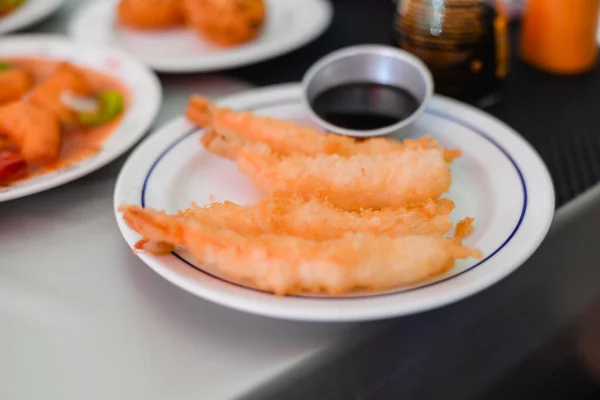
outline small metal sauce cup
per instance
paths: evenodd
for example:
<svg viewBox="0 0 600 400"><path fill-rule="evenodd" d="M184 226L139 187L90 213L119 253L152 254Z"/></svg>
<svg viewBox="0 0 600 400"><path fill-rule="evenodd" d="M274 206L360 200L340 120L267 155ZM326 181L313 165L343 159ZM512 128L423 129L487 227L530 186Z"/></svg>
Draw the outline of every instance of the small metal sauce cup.
<svg viewBox="0 0 600 400"><path fill-rule="evenodd" d="M306 73L302 82L304 103L313 119L321 126L330 132L357 137L365 137L385 135L396 133L409 125L419 116L423 113L433 95L434 85L431 73L425 64L413 55L405 51L391 47L376 45L359 45L341 49L329 54L315 63ZM334 125L322 119L312 108L312 102L318 95L326 90L336 86L350 83L374 83L395 86L406 90L415 97L419 105L416 111L406 118L392 125L372 130L353 130Z"/></svg>

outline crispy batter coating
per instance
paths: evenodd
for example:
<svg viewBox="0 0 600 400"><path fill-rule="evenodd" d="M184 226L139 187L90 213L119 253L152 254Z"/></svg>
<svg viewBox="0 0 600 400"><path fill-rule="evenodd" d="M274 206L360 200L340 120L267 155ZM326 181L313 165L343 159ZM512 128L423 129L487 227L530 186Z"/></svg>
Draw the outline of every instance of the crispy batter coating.
<svg viewBox="0 0 600 400"><path fill-rule="evenodd" d="M236 112L230 109L218 107L209 100L201 96L196 95L191 97L185 116L192 122L200 127L207 128L208 132L202 139L204 146L210 151L222 157L233 159L232 149L247 142L258 142L268 144L272 151L284 155L299 153L309 156L315 156L323 154L336 154L342 156L350 156L358 154L371 154L378 155L391 152L396 152L409 148L439 148L438 142L428 136L415 140L408 139L401 142L394 139L377 137L363 140L358 140L351 137L321 132L313 128L299 125L291 121L285 121L267 117L259 116L247 111ZM460 151L455 149L444 149L444 157L448 163L460 156Z"/></svg>
<svg viewBox="0 0 600 400"><path fill-rule="evenodd" d="M437 199L449 189L451 184L451 174L450 167L444 160L442 151L435 149L407 149L400 152L375 155L358 154L350 157L343 157L336 155L320 155L313 157L296 154L283 157L273 153L266 144L253 144L240 147L235 153L235 160L239 169L253 184L258 190L266 194L283 191L301 193L306 200L326 196L328 200L344 210L355 211L362 209L379 209L387 207L397 207L421 203L430 199Z"/></svg>
<svg viewBox="0 0 600 400"><path fill-rule="evenodd" d="M180 215L172 215L136 206L124 206L120 208L127 224L143 236L141 247L147 250L171 248L181 246L196 258L198 262L213 266L233 279L245 281L260 289L280 295L299 293L319 293L338 294L360 289L382 290L419 282L440 274L452 268L456 259L461 258L480 257L480 253L464 246L454 239L447 239L437 234L391 236L360 232L349 232L334 238L319 240L278 233L263 232L259 226L256 230L246 230L206 218L191 218ZM147 246L148 241L154 242L151 246Z"/></svg>
<svg viewBox="0 0 600 400"><path fill-rule="evenodd" d="M195 205L174 215L124 204L120 209L127 224L142 236L135 248L161 255L179 247L189 252L198 262L213 266L231 278L277 294L314 293L340 294L358 290L383 290L421 282L451 269L457 259L481 257L481 253L462 244L463 238L471 233L473 220L469 217L457 224L454 238L443 237L452 227L449 217L455 203L441 197L451 186L450 162L461 154L456 149L442 149L434 139L428 137L400 142L386 138L374 138L360 141L349 137L327 134L294 123L218 107L205 98L193 96L186 114L189 120L206 129L201 142L209 152L235 161L239 169L266 197L255 205L243 206L227 202L201 207Z"/></svg>

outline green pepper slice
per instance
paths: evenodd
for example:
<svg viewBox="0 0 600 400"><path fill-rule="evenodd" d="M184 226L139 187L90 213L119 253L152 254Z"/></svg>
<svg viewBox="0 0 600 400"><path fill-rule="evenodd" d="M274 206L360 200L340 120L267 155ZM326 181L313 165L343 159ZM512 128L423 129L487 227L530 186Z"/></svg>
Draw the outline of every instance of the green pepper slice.
<svg viewBox="0 0 600 400"><path fill-rule="evenodd" d="M97 97L99 104L98 110L94 112L82 112L78 114L78 119L83 125L88 126L100 125L111 121L120 115L124 107L124 99L121 93L114 91L107 91L99 94Z"/></svg>
<svg viewBox="0 0 600 400"><path fill-rule="evenodd" d="M7 71L12 69L12 67L9 63L0 61L0 72Z"/></svg>

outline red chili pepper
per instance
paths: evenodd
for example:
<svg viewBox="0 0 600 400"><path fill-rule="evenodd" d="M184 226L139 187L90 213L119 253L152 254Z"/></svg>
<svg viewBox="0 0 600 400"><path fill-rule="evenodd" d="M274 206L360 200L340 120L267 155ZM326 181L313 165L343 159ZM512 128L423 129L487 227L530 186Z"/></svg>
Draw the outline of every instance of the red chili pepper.
<svg viewBox="0 0 600 400"><path fill-rule="evenodd" d="M10 179L15 179L21 176L25 173L27 165L26 161L22 158L20 154L14 152L8 151L0 151L0 183L7 183Z"/></svg>

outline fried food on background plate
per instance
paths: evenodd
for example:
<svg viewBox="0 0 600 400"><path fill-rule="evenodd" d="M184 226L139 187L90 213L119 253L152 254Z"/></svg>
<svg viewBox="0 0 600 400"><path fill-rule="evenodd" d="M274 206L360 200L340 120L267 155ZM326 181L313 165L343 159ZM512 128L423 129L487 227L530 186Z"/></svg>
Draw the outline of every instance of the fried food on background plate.
<svg viewBox="0 0 600 400"><path fill-rule="evenodd" d="M121 0L118 6L117 13L117 20L120 25L126 27L143 30L156 30L172 28L184 25L185 19L183 12L182 0Z"/></svg>
<svg viewBox="0 0 600 400"><path fill-rule="evenodd" d="M28 164L45 164L54 161L59 157L62 140L60 123L56 117L50 111L22 101L18 101L0 107L0 134L7 137L18 146L21 155Z"/></svg>
<svg viewBox="0 0 600 400"><path fill-rule="evenodd" d="M242 44L256 38L262 30L266 17L266 7L263 0L183 0L184 12L189 25L203 37L209 41L221 46L230 46Z"/></svg>
<svg viewBox="0 0 600 400"><path fill-rule="evenodd" d="M188 218L134 206L121 206L127 224L144 237L138 245L148 250L158 250L161 254L164 250L180 246L194 256L198 262L213 266L231 278L248 282L258 288L280 295L300 293L319 293L338 294L360 289L381 290L419 282L442 273L452 268L456 259L480 257L479 251L463 246L458 240L445 238L437 234L432 234L392 236L361 232L348 232L339 237L323 240L308 239L287 234L264 232L260 228L249 231L235 223L224 224L210 218Z"/></svg>
<svg viewBox="0 0 600 400"><path fill-rule="evenodd" d="M43 108L53 113L60 121L64 126L78 125L78 112L64 102L63 97L67 94L84 97L89 97L93 96L93 91L92 87L81 71L71 64L65 62L60 64L50 76L34 88L29 97L29 102L38 107Z"/></svg>
<svg viewBox="0 0 600 400"><path fill-rule="evenodd" d="M10 102L19 100L33 87L33 78L29 73L23 70L15 68L6 63L0 62L0 105Z"/></svg>
<svg viewBox="0 0 600 400"><path fill-rule="evenodd" d="M110 132L111 126L101 127L118 118L126 107L126 97L120 84L111 78L68 62L34 57L21 57L0 61L0 184L3 188L26 178L44 174L69 166L94 154L100 149L100 144Z"/></svg>

